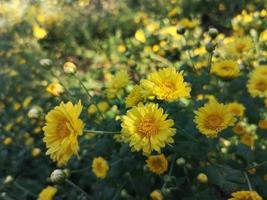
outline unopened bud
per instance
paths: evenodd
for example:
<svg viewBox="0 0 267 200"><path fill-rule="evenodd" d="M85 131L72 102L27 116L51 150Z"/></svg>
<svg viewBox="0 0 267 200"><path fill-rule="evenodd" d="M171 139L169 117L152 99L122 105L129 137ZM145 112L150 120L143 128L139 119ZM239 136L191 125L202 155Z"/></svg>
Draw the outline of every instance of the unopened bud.
<svg viewBox="0 0 267 200"><path fill-rule="evenodd" d="M215 28L210 28L208 32L208 33L212 39L215 39L216 38L218 34L218 30Z"/></svg>
<svg viewBox="0 0 267 200"><path fill-rule="evenodd" d="M64 171L61 169L57 169L53 171L50 176L50 179L52 183L60 183L64 182L65 178L66 180L66 175Z"/></svg>
<svg viewBox="0 0 267 200"><path fill-rule="evenodd" d="M211 43L213 42L208 42L205 47L207 51L211 53L212 52L215 50L215 44Z"/></svg>
<svg viewBox="0 0 267 200"><path fill-rule="evenodd" d="M64 62L63 69L66 74L72 74L76 73L77 68L75 64L71 62L66 62L65 64Z"/></svg>
<svg viewBox="0 0 267 200"><path fill-rule="evenodd" d="M40 60L40 65L41 65L49 69L50 68L52 67L52 61L50 59L46 58Z"/></svg>
<svg viewBox="0 0 267 200"><path fill-rule="evenodd" d="M179 166L181 166L185 165L186 162L184 158L182 157L181 157L176 160L176 164Z"/></svg>
<svg viewBox="0 0 267 200"><path fill-rule="evenodd" d="M184 26L179 25L176 30L177 34L182 34L180 35L184 34L186 30Z"/></svg>
<svg viewBox="0 0 267 200"><path fill-rule="evenodd" d="M41 115L42 111L42 109L38 106L33 106L28 112L28 114L27 114L29 118L37 118Z"/></svg>
<svg viewBox="0 0 267 200"><path fill-rule="evenodd" d="M4 181L4 184L8 184L12 182L14 180L12 176L10 175L6 176L6 177Z"/></svg>
<svg viewBox="0 0 267 200"><path fill-rule="evenodd" d="M208 182L208 178L206 174L202 173L199 173L197 177L197 180L201 183L207 183Z"/></svg>

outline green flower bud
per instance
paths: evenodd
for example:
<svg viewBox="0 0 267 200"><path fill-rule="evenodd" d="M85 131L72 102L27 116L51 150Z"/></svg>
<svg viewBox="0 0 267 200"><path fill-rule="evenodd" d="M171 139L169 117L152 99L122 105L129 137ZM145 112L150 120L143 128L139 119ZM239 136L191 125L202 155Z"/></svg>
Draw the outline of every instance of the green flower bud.
<svg viewBox="0 0 267 200"><path fill-rule="evenodd" d="M218 34L218 30L215 28L210 28L208 32L208 33L212 39L215 39L216 38Z"/></svg>
<svg viewBox="0 0 267 200"><path fill-rule="evenodd" d="M65 173L62 169L57 169L53 171L50 176L50 179L52 183L60 183L64 182L64 181L66 178L67 177Z"/></svg>
<svg viewBox="0 0 267 200"><path fill-rule="evenodd" d="M207 51L211 53L212 52L215 50L215 44L211 43L213 42L208 42L205 47Z"/></svg>
<svg viewBox="0 0 267 200"><path fill-rule="evenodd" d="M180 25L181 26L178 26L176 30L177 34L181 34L181 35L185 33L186 30L185 27Z"/></svg>

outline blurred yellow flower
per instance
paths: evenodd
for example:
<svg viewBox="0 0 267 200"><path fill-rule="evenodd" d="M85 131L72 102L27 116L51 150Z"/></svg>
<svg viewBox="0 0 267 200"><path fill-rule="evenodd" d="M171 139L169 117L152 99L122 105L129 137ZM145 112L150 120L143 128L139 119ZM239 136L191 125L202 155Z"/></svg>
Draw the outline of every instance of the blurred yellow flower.
<svg viewBox="0 0 267 200"><path fill-rule="evenodd" d="M40 155L41 151L41 149L39 148L33 148L31 153L33 157L36 157Z"/></svg>
<svg viewBox="0 0 267 200"><path fill-rule="evenodd" d="M163 200L163 196L161 192L158 190L154 190L154 191L150 193L150 196L152 200Z"/></svg>
<svg viewBox="0 0 267 200"><path fill-rule="evenodd" d="M63 87L60 83L56 82L52 82L54 83L50 83L47 87L46 89L47 91L48 92L54 96L60 96L60 94L64 92L64 88Z"/></svg>
<svg viewBox="0 0 267 200"><path fill-rule="evenodd" d="M260 33L260 35L259 39L262 43L263 42L267 41L267 29L266 29Z"/></svg>
<svg viewBox="0 0 267 200"><path fill-rule="evenodd" d="M241 57L250 52L254 48L253 41L250 37L246 36L244 37L234 37L229 40L230 42L226 44L225 45L225 49L228 56L233 57Z"/></svg>
<svg viewBox="0 0 267 200"><path fill-rule="evenodd" d="M164 114L164 110L161 108L159 108L157 104L151 103L144 105L140 103L138 106L134 106L131 110L127 111L126 115L122 117L122 133L125 137L125 142L129 142L129 144L133 151L138 151L142 150L144 154L150 154L154 150L160 152L162 147L165 147L166 144L174 143L173 137L177 129L171 127L174 125L174 121L171 119L167 119L168 115Z"/></svg>
<svg viewBox="0 0 267 200"><path fill-rule="evenodd" d="M263 119L259 121L258 124L259 128L263 129L267 129L267 119Z"/></svg>
<svg viewBox="0 0 267 200"><path fill-rule="evenodd" d="M169 67L160 70L156 72L149 73L147 79L143 80L141 80L140 84L144 89L146 93L148 93L146 96L152 95L157 97L157 99L164 100L171 102L172 101L176 101L184 97L190 97L190 95L191 87L185 82L183 77L182 72L177 72L175 68L173 67Z"/></svg>
<svg viewBox="0 0 267 200"><path fill-rule="evenodd" d="M236 61L232 60L221 60L223 61L219 61L213 64L212 63L211 69L211 73L212 73L220 77L225 78L234 78L240 75L240 69L239 65Z"/></svg>
<svg viewBox="0 0 267 200"><path fill-rule="evenodd" d="M261 196L255 191L237 191L239 192L235 192L231 194L232 197L227 200L263 200Z"/></svg>
<svg viewBox="0 0 267 200"><path fill-rule="evenodd" d="M167 172L168 166L168 162L165 156L163 155L165 154L159 154L161 155L157 155L149 156L147 160L146 161L148 167L151 172L161 175L159 174L163 174L166 170Z"/></svg>
<svg viewBox="0 0 267 200"><path fill-rule="evenodd" d="M244 105L240 103L236 102L234 102L226 104L227 108L232 115L238 117L243 117L245 109Z"/></svg>
<svg viewBox="0 0 267 200"><path fill-rule="evenodd" d="M246 145L249 146L253 146L254 144L255 138L253 134L249 133L246 133L242 135L240 141L241 143Z"/></svg>
<svg viewBox="0 0 267 200"><path fill-rule="evenodd" d="M63 66L63 69L66 74L74 74L75 73L77 69L76 65L72 62L65 62Z"/></svg>
<svg viewBox="0 0 267 200"><path fill-rule="evenodd" d="M228 111L227 106L221 103L219 103L215 100L210 100L210 101L196 111L195 112L195 116L194 121L196 124L200 132L208 137L217 137L218 133L220 132L229 126L234 124L235 120L235 119L232 114Z"/></svg>
<svg viewBox="0 0 267 200"><path fill-rule="evenodd" d="M121 44L118 46L118 52L123 53L127 50L126 49L125 45Z"/></svg>
<svg viewBox="0 0 267 200"><path fill-rule="evenodd" d="M129 84L129 77L127 71L122 70L117 72L116 73L113 77L111 81L109 81L106 85L106 92L107 96L109 99L113 99L114 98L122 93L124 88Z"/></svg>
<svg viewBox="0 0 267 200"><path fill-rule="evenodd" d="M57 188L52 186L48 186L42 190L39 194L38 196L38 200L53 200L54 197L57 191Z"/></svg>
<svg viewBox="0 0 267 200"><path fill-rule="evenodd" d="M136 105L142 101L143 101L142 90L143 90L141 86L137 85L135 85L128 96L126 97L125 102L127 108L132 107Z"/></svg>
<svg viewBox="0 0 267 200"><path fill-rule="evenodd" d="M199 173L197 177L197 180L201 183L207 183L208 182L208 178L206 174L202 173Z"/></svg>
<svg viewBox="0 0 267 200"><path fill-rule="evenodd" d="M248 81L247 85L248 91L252 97L267 97L267 76L251 76Z"/></svg>
<svg viewBox="0 0 267 200"><path fill-rule="evenodd" d="M59 166L65 165L73 154L78 154L79 146L77 138L80 134L81 136L83 132L84 123L79 117L82 110L82 106L80 101L74 105L70 102L66 103L61 102L59 106L57 106L46 115L45 119L46 123L43 129L45 135L43 140L46 144L48 150L45 154L49 155L54 162L56 161Z"/></svg>
<svg viewBox="0 0 267 200"><path fill-rule="evenodd" d="M92 163L92 170L96 177L101 178L99 179L103 179L106 178L108 170L109 170L109 166L107 162L104 158L100 157L97 157L96 159L95 157Z"/></svg>
<svg viewBox="0 0 267 200"><path fill-rule="evenodd" d="M37 24L34 24L33 27L33 34L36 39L44 39L42 38L46 37L47 33L46 29L45 29L41 27Z"/></svg>
<svg viewBox="0 0 267 200"><path fill-rule="evenodd" d="M146 41L146 37L144 31L142 29L138 29L135 33L135 39L142 43L145 43Z"/></svg>
<svg viewBox="0 0 267 200"><path fill-rule="evenodd" d="M195 27L199 24L198 20L189 20L188 18L185 18L181 19L178 23L179 25L185 27L185 28L189 28L190 29Z"/></svg>
<svg viewBox="0 0 267 200"><path fill-rule="evenodd" d="M7 137L3 140L3 144L6 145L10 145L12 142L12 138L11 137Z"/></svg>

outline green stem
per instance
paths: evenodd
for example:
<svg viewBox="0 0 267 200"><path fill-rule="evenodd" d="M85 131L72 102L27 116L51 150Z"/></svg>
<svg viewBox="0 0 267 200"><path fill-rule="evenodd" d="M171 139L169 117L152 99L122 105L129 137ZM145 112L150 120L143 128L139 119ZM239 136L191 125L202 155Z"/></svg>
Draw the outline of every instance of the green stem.
<svg viewBox="0 0 267 200"><path fill-rule="evenodd" d="M90 199L90 197L84 190L74 183L68 179L66 179L66 182L78 191L82 193L86 196L87 199Z"/></svg>
<svg viewBox="0 0 267 200"><path fill-rule="evenodd" d="M187 49L186 50L187 54L189 58L189 59L194 71L196 71L196 70L193 59L192 58L191 52ZM187 46L187 41L185 36L183 37L184 39L184 45Z"/></svg>
<svg viewBox="0 0 267 200"><path fill-rule="evenodd" d="M185 166L183 168L185 175L187 181L189 186L191 186L190 180L188 176L188 172Z"/></svg>
<svg viewBox="0 0 267 200"><path fill-rule="evenodd" d="M245 177L248 185L249 190L252 191L253 190L252 187L251 183L248 176L247 172L244 172Z"/></svg>
<svg viewBox="0 0 267 200"><path fill-rule="evenodd" d="M23 191L31 196L35 198L37 197L37 195L33 193L18 183L19 182L14 181L14 185L19 189Z"/></svg>
<svg viewBox="0 0 267 200"><path fill-rule="evenodd" d="M96 107L99 113L103 120L105 119L104 115L103 114L99 108L99 105L98 107L97 103L89 92L85 85L83 83L79 78L78 76L74 75L74 76L78 81L86 93L88 97L92 100L93 103Z"/></svg>
<svg viewBox="0 0 267 200"><path fill-rule="evenodd" d="M211 67L212 61L213 53L211 53L213 52L209 53L208 66L209 70Z"/></svg>
<svg viewBox="0 0 267 200"><path fill-rule="evenodd" d="M122 189L126 183L122 184L124 185L121 185L119 189L116 193L112 199L112 200L116 200L119 196L120 193Z"/></svg>
<svg viewBox="0 0 267 200"><path fill-rule="evenodd" d="M168 171L168 176L171 176L173 169L175 161L176 155L174 155L172 159L172 161L169 172ZM162 191L163 187L164 189L167 183L166 181L165 181L161 189Z"/></svg>

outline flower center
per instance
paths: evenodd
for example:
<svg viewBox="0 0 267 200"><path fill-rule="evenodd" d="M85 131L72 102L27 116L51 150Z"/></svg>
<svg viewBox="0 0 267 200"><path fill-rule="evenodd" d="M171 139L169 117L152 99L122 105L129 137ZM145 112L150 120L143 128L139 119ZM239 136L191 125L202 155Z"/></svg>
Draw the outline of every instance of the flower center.
<svg viewBox="0 0 267 200"><path fill-rule="evenodd" d="M246 46L244 43L240 43L236 45L236 49L238 53L242 53L244 50Z"/></svg>
<svg viewBox="0 0 267 200"><path fill-rule="evenodd" d="M67 125L67 120L63 119L59 122L57 129L58 136L61 138L63 138L69 135L69 131Z"/></svg>
<svg viewBox="0 0 267 200"><path fill-rule="evenodd" d="M240 115L241 111L237 108L233 108L229 111L233 114L236 115Z"/></svg>
<svg viewBox="0 0 267 200"><path fill-rule="evenodd" d="M145 117L139 124L137 128L137 131L138 133L142 138L147 137L149 138L150 137L156 134L157 134L157 133L159 129L158 125L156 124L154 119L150 117Z"/></svg>
<svg viewBox="0 0 267 200"><path fill-rule="evenodd" d="M176 87L175 88L175 83L170 81L164 81L162 84L163 89L167 91L165 92L170 92L175 91Z"/></svg>
<svg viewBox="0 0 267 200"><path fill-rule="evenodd" d="M163 166L162 165L161 159L157 159L159 158L155 159L152 161L152 166L153 164L154 168L159 169Z"/></svg>
<svg viewBox="0 0 267 200"><path fill-rule="evenodd" d="M231 71L233 69L229 66L223 66L221 69L225 71Z"/></svg>
<svg viewBox="0 0 267 200"><path fill-rule="evenodd" d="M263 81L260 81L256 83L256 89L262 92L265 92L267 89L267 82Z"/></svg>
<svg viewBox="0 0 267 200"><path fill-rule="evenodd" d="M212 129L216 129L222 124L223 120L221 116L214 114L212 114L208 116L206 120L206 124L207 128Z"/></svg>

